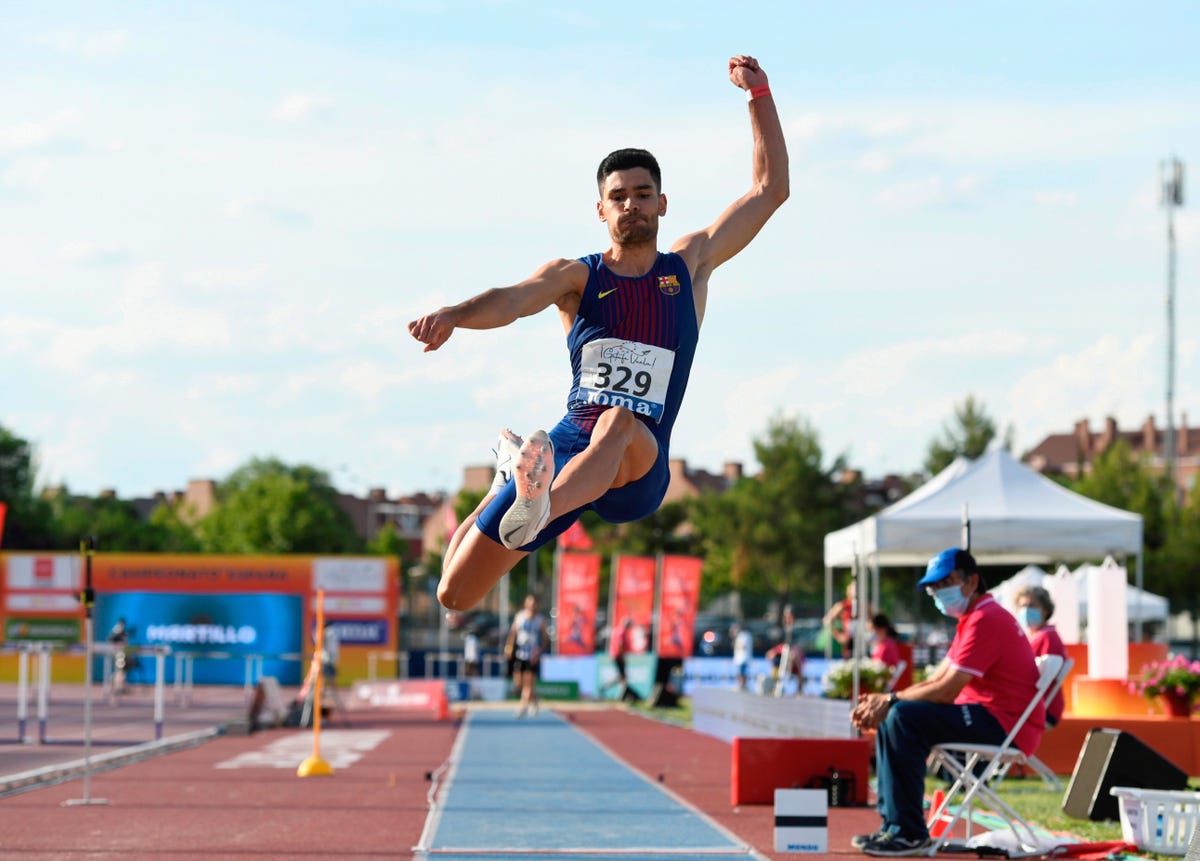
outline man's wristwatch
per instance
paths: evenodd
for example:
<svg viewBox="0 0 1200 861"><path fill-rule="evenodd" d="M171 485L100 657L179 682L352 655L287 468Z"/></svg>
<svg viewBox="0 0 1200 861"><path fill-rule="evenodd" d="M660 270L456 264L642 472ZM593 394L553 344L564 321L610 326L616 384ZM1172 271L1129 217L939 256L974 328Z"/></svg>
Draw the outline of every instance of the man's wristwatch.
<svg viewBox="0 0 1200 861"><path fill-rule="evenodd" d="M888 694L888 698L887 700L889 707L893 706L898 701L898 697L897 692L893 691Z"/></svg>

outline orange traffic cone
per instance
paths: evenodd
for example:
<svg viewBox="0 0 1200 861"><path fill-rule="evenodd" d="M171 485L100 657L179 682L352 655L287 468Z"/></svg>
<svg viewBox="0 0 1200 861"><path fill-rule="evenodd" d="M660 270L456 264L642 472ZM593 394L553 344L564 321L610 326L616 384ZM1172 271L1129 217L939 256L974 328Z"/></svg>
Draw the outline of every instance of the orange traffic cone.
<svg viewBox="0 0 1200 861"><path fill-rule="evenodd" d="M944 811L935 821L933 817L945 800L945 795L943 790L937 789L934 793L930 811L929 831L931 838L936 839L942 836L946 829L951 817Z"/></svg>

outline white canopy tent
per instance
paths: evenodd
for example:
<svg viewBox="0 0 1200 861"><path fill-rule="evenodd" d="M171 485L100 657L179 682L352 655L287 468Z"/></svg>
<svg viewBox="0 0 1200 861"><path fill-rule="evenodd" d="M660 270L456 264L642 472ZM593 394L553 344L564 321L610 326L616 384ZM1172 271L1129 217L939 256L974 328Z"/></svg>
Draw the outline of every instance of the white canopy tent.
<svg viewBox="0 0 1200 861"><path fill-rule="evenodd" d="M826 606L832 602L832 568L852 568L858 583L859 613L865 616L872 584L877 592L880 567L923 566L931 556L947 548L964 545L964 532L969 536L969 549L980 565L1047 564L1132 555L1136 556L1136 586L1142 587L1142 516L1102 504L1068 490L1016 460L1008 451L997 447L972 462L962 457L912 493L870 517L825 536ZM869 570L873 584L865 582Z"/></svg>
<svg viewBox="0 0 1200 861"><path fill-rule="evenodd" d="M872 516L825 536L824 555L826 567L853 567L856 558L875 566L922 565L934 554L950 546L961 546L964 511L970 515L970 551L981 564L1049 563L1141 554L1143 518L1073 493L1014 459L1005 449L996 448L972 462L960 458L916 491Z"/></svg>
<svg viewBox="0 0 1200 861"><path fill-rule="evenodd" d="M1078 582L1078 616L1082 619L1088 618L1086 581L1098 567L1086 563L1072 572L1062 565L1053 577L1035 565L1028 566L993 588L991 592L1002 605L1015 612L1015 597L1020 588L1027 585L1048 586L1055 577L1070 576ZM1126 588L1127 617L1132 622L1154 622L1165 623L1169 616L1169 603L1166 598L1131 585Z"/></svg>

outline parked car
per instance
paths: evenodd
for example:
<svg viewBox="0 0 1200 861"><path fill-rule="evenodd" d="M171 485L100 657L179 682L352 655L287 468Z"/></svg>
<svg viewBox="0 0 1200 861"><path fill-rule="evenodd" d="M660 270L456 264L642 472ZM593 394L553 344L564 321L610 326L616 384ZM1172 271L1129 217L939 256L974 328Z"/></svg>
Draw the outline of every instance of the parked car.
<svg viewBox="0 0 1200 861"><path fill-rule="evenodd" d="M707 657L732 655L732 643L729 632L730 627L738 620L734 617L727 615L698 615L695 621L693 651L695 655Z"/></svg>
<svg viewBox="0 0 1200 861"><path fill-rule="evenodd" d="M779 643L782 637L782 628L771 620L755 619L740 620L730 615L701 615L696 618L694 638L694 653L699 656L731 656L733 649L733 643L730 634L731 625L739 624L752 634L753 645L753 654L760 658L771 648Z"/></svg>
<svg viewBox="0 0 1200 861"><path fill-rule="evenodd" d="M823 627L821 617L796 619L791 628L791 643L802 650L806 655L815 656L824 656L824 647L818 642Z"/></svg>
<svg viewBox="0 0 1200 861"><path fill-rule="evenodd" d="M751 633L753 644L753 653L755 657L762 657L769 650L780 643L783 638L783 627L772 620L764 619L750 619L742 622L743 627Z"/></svg>

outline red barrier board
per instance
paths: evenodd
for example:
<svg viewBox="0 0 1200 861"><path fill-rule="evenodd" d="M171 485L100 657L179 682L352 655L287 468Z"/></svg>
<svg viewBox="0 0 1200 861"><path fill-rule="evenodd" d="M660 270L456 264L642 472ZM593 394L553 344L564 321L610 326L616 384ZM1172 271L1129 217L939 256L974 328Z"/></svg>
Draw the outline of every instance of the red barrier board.
<svg viewBox="0 0 1200 861"><path fill-rule="evenodd" d="M398 680L394 681L361 681L354 684L349 708L357 710L374 709L383 709L401 711L434 711L438 719L448 719L448 699L444 682L435 680L427 681Z"/></svg>
<svg viewBox="0 0 1200 861"><path fill-rule="evenodd" d="M761 804L774 804L774 789L809 788L816 780L830 778L832 768L845 780L853 777L853 793L843 804L863 805L867 803L870 757L872 743L871 739L789 738L748 738L734 737L732 744L731 800L732 805Z"/></svg>

